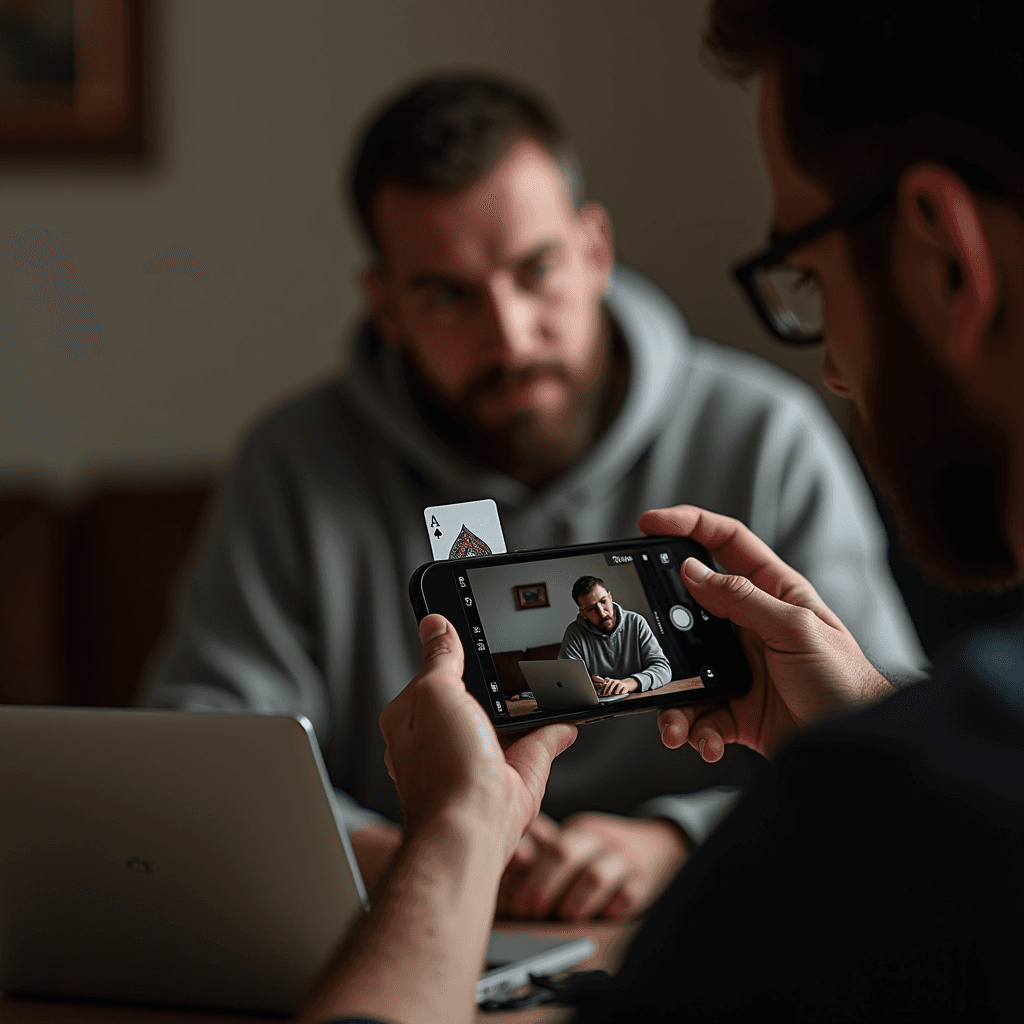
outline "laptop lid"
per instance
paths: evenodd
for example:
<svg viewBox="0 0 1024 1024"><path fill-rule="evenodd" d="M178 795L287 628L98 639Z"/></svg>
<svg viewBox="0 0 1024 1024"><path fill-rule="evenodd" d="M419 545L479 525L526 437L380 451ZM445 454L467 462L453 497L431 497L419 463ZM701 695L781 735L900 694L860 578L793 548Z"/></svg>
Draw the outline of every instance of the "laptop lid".
<svg viewBox="0 0 1024 1024"><path fill-rule="evenodd" d="M369 906L346 832L337 828L331 786L310 724L304 717L0 706L0 990L12 994L293 1012L341 940ZM493 935L477 997L482 1001L527 983L529 974L564 970L593 953L593 942L524 935Z"/></svg>
<svg viewBox="0 0 1024 1024"><path fill-rule="evenodd" d="M598 705L600 702L592 680L584 663L577 659L520 661L519 666L541 708L559 709Z"/></svg>
<svg viewBox="0 0 1024 1024"><path fill-rule="evenodd" d="M366 894L346 834L337 827L330 784L308 720L286 716L183 713L164 711L0 707L0 989L9 993L175 1003L279 1011L293 1011L341 939L367 908Z"/></svg>

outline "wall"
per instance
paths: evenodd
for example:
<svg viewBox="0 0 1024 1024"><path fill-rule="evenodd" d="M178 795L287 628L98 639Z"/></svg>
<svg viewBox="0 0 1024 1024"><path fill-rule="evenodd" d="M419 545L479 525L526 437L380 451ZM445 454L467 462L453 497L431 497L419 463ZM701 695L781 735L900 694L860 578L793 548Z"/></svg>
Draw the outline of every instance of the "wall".
<svg viewBox="0 0 1024 1024"><path fill-rule="evenodd" d="M630 565L609 566L601 554L575 557L566 562L548 559L498 567L469 569L470 583L491 651L496 653L561 642L566 628L577 616L579 609L571 594L575 581L584 574L600 577L619 605L641 613L656 630L649 604L635 569ZM550 606L545 608L517 609L512 587L537 582L546 582Z"/></svg>
<svg viewBox="0 0 1024 1024"><path fill-rule="evenodd" d="M365 111L400 82L440 67L476 67L510 73L547 95L577 135L590 196L604 202L612 214L620 257L645 272L676 299L696 331L766 354L814 382L820 355L784 352L766 337L728 275L730 265L762 244L769 216L767 183L757 152L754 94L715 77L699 61L704 0L559 0L430 0L312 0L286 5L270 0L153 0L156 160L145 170L0 169L0 471L6 484L26 479L63 490L100 476L161 473L190 474L223 465L248 424L277 400L343 364L349 330L360 309L355 277L363 254L338 201L338 169Z"/></svg>

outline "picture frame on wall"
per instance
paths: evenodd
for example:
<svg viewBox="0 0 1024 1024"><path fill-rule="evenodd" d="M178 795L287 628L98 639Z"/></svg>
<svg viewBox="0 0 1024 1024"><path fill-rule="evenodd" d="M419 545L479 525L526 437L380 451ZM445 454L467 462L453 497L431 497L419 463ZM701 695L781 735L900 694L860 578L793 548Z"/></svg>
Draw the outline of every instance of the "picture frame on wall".
<svg viewBox="0 0 1024 1024"><path fill-rule="evenodd" d="M513 586L517 611L538 608L549 607L549 601L546 581Z"/></svg>
<svg viewBox="0 0 1024 1024"><path fill-rule="evenodd" d="M17 3L0 2L0 158L3 162L27 160L53 162L87 158L140 159L149 155L149 133L147 123L147 50L148 0L23 0Z"/></svg>

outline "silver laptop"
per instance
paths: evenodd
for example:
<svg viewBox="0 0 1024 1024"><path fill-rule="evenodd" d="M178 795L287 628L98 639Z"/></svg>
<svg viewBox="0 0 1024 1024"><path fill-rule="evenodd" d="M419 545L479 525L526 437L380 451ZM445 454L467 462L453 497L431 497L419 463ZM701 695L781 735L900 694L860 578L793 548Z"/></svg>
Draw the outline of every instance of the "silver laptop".
<svg viewBox="0 0 1024 1024"><path fill-rule="evenodd" d="M595 706L621 701L631 694L617 694L599 697L585 664L576 658L552 660L520 661L519 665L541 709L567 709L585 706Z"/></svg>
<svg viewBox="0 0 1024 1024"><path fill-rule="evenodd" d="M340 942L368 908L367 897L345 830L337 828L331 788L310 723L302 717L155 711L9 707L0 707L0 989L5 993L292 1012ZM593 953L593 942L569 944L550 939L537 940L525 953L545 952L542 968L549 973L566 969ZM511 955L494 944L478 998L488 998L522 975Z"/></svg>

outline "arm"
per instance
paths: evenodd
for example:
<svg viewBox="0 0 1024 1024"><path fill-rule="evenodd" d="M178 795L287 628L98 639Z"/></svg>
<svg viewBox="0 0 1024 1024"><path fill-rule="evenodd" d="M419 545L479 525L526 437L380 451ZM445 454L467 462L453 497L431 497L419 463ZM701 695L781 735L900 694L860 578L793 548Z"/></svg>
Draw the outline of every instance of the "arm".
<svg viewBox="0 0 1024 1024"><path fill-rule="evenodd" d="M634 677L639 681L641 690L645 692L662 687L671 680L672 673L671 666L646 619L640 616L638 625L639 630L640 657L642 669L641 673L634 673Z"/></svg>
<svg viewBox="0 0 1024 1024"><path fill-rule="evenodd" d="M361 928L346 943L297 1020L314 1021L344 1014L374 1016L397 1022L428 1020L472 1021L475 1017L475 992L493 915L499 878L515 846L537 813L552 759L574 740L575 727L559 724L538 729L502 749L486 714L462 684L462 648L454 629L440 616L430 615L420 625L424 648L423 670L380 717L387 744L386 763L400 793L406 818L406 839L374 908Z"/></svg>

